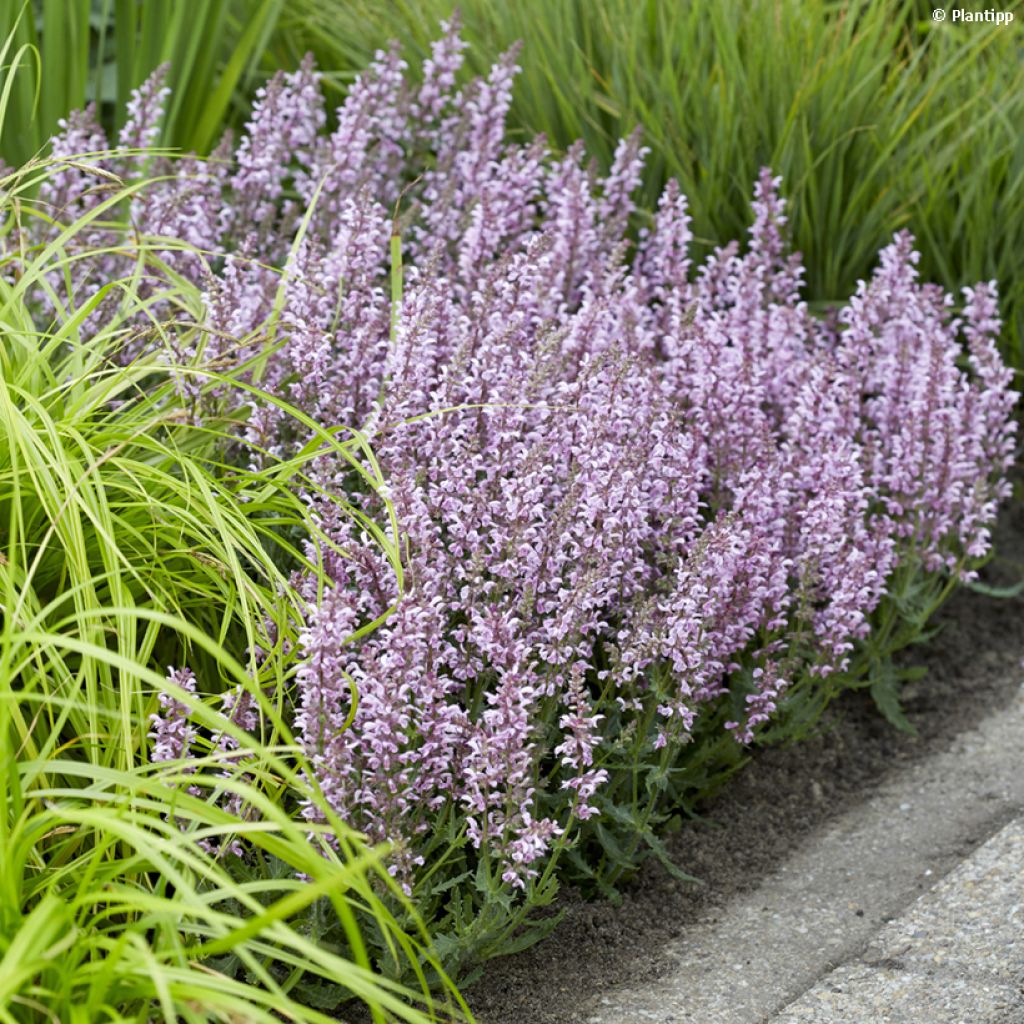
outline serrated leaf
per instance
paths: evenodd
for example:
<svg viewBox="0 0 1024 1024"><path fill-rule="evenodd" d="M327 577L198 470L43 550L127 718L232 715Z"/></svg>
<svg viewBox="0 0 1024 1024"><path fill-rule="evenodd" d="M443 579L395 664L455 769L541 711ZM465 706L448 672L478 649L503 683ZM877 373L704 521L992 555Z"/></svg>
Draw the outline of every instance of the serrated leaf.
<svg viewBox="0 0 1024 1024"><path fill-rule="evenodd" d="M595 872L593 867L581 854L578 849L571 849L563 852L563 860L568 862L579 875L588 880L595 880Z"/></svg>
<svg viewBox="0 0 1024 1024"><path fill-rule="evenodd" d="M649 830L644 833L643 838L653 854L671 876L677 880L688 883L701 885L705 884L702 880L685 872L673 861L661 839L654 833Z"/></svg>
<svg viewBox="0 0 1024 1024"><path fill-rule="evenodd" d="M458 885L470 877L470 872L466 871L429 887L422 895L425 898L438 895L446 892Z"/></svg>
<svg viewBox="0 0 1024 1024"><path fill-rule="evenodd" d="M617 867L626 870L634 870L636 865L632 858L622 847L613 831L598 823L595 828L596 835L604 851Z"/></svg>
<svg viewBox="0 0 1024 1024"><path fill-rule="evenodd" d="M550 905L558 894L560 890L560 885L557 875L551 874L543 884L536 884L531 888L530 901L531 905L538 908Z"/></svg>
<svg viewBox="0 0 1024 1024"><path fill-rule="evenodd" d="M434 934L432 938L432 944L435 952L442 964L449 966L460 958L462 950L462 944L456 934L447 931Z"/></svg>
<svg viewBox="0 0 1024 1024"><path fill-rule="evenodd" d="M648 771L645 778L645 789L648 795L653 796L660 794L666 789L669 783L668 771L659 767Z"/></svg>
<svg viewBox="0 0 1024 1024"><path fill-rule="evenodd" d="M521 952L546 938L564 918L565 911L561 911L551 917L527 926L513 938L501 944L496 953L503 956Z"/></svg>
<svg viewBox="0 0 1024 1024"><path fill-rule="evenodd" d="M593 883L600 895L614 906L621 906L623 901L622 893L614 884L609 882L599 875L594 875Z"/></svg>
<svg viewBox="0 0 1024 1024"><path fill-rule="evenodd" d="M913 645L917 645L929 643L932 640L943 630L943 624L938 624L923 630L908 643Z"/></svg>
<svg viewBox="0 0 1024 1024"><path fill-rule="evenodd" d="M488 868L487 860L482 858L479 862L474 877L474 887L483 896L488 897L492 894L493 887L490 874Z"/></svg>
<svg viewBox="0 0 1024 1024"><path fill-rule="evenodd" d="M870 687L870 692L876 706L890 724L900 731L913 736L917 736L917 731L905 715L900 702L900 683L892 669L891 663L886 663Z"/></svg>
<svg viewBox="0 0 1024 1024"><path fill-rule="evenodd" d="M609 818L622 825L634 831L638 828L638 824L637 816L633 808L628 808L620 804L609 802L603 802L600 806L601 816L607 819Z"/></svg>
<svg viewBox="0 0 1024 1024"><path fill-rule="evenodd" d="M464 988L469 988L483 976L484 968L483 964L479 964L458 975L460 985Z"/></svg>
<svg viewBox="0 0 1024 1024"><path fill-rule="evenodd" d="M296 985L294 991L301 996L301 1003L318 1010L331 1011L336 1010L344 999L351 996L349 992L337 985L319 981L312 981L307 978L303 978Z"/></svg>

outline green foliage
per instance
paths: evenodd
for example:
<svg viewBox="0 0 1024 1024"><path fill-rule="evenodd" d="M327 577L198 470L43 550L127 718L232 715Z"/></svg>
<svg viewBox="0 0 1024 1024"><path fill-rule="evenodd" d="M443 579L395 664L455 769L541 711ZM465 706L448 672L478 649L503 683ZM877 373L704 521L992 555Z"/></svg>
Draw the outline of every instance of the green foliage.
<svg viewBox="0 0 1024 1024"><path fill-rule="evenodd" d="M323 1020L346 994L363 1000L379 1019L426 1020L436 1009L424 993L445 982L440 962L468 977L476 962L531 944L558 921L549 913L558 871L610 895L650 855L675 872L659 835L726 781L748 758L721 726L732 710L727 699L674 760L656 747L656 722L619 734L605 765L612 779L597 801L602 813L567 840L514 907L494 865L473 854L448 807L433 831L446 854L408 899L390 880L379 859L327 813L342 842L323 856L294 822L302 801L315 801L282 713L291 686L285 646L302 622L286 577L303 560L297 539L316 531L294 489L315 446L288 463L251 471L231 448L240 431L214 391L249 386L182 360L181 352L202 349L197 291L162 267L158 253L137 239L137 273L86 298L71 294L52 324L38 325L30 302L71 275L83 230L122 216L128 193L116 190L85 223L59 227L47 247L26 254L10 249L0 265L0 615L0 845L10 853L0 880L0 1021L71 1020ZM924 250L923 273L953 289L980 278L998 277L1009 322L1007 345L1019 366L1024 329L1024 277L1016 239L1024 211L1024 73L1018 33L991 26L934 25L921 3L737 0L678 6L648 0L462 0L471 69L480 72L516 38L526 42L512 119L524 136L543 130L562 148L578 137L607 166L617 139L641 123L649 146L648 205L671 175L689 196L700 247L743 235L750 183L763 163L785 176L795 244L805 254L810 298L822 310L851 290L894 229L911 227ZM244 110L247 94L267 66L292 66L311 47L338 102L352 77L392 35L420 59L453 5L449 0L376 4L359 0L214 0L38 0L0 13L0 30L13 29L0 65L29 72L3 78L0 153L17 165L38 152L62 115L95 99L108 126L122 117L129 90L166 59L173 92L161 144L205 151ZM761 743L799 739L843 688L866 687L892 724L908 729L898 691L915 670L897 667L892 654L927 635L925 624L952 584L907 571L896 580L848 674L827 681L798 678ZM167 665L188 663L216 687L246 686L263 708L262 743L237 735L245 757L226 762L213 750L196 771L147 766L144 736ZM4 181L3 235L16 240L19 218L46 216L28 201L41 162ZM139 313L152 322L150 357L124 360ZM194 708L208 733L233 728L200 698ZM244 835L247 858L205 852L197 832L217 848ZM359 441L319 434L358 466ZM104 328L86 341L81 322L103 306ZM419 914L437 924L436 959L419 929ZM244 816L222 809L232 793L251 811ZM742 667L733 680L734 700L745 695Z"/></svg>
<svg viewBox="0 0 1024 1024"><path fill-rule="evenodd" d="M283 0L161 0L157 4L124 0L7 0L0 8L0 39L9 35L14 44L7 60L25 70L12 83L9 130L0 136L0 156L14 167L39 153L57 127L58 119L95 101L106 128L116 128L122 124L129 95L160 63L171 63L167 84L172 88L160 144L206 153L216 142L226 124L246 109L246 99L258 80L258 64L268 44L283 5Z"/></svg>
<svg viewBox="0 0 1024 1024"><path fill-rule="evenodd" d="M824 709L844 691L856 689L867 689L879 712L896 728L911 735L916 733L903 709L901 699L903 685L921 678L925 670L919 666L908 665L900 653L931 640L940 628L930 624L935 614L949 598L960 581L960 570L977 567L977 560L962 559L956 569L939 573L927 571L911 557L891 575L888 592L870 618L871 632L857 646L847 670L824 679L801 678L786 694L781 702L779 719L759 734L759 741L767 743L799 741L815 727Z"/></svg>
<svg viewBox="0 0 1024 1024"><path fill-rule="evenodd" d="M0 896L0 1020L29 1024L57 1019L85 1024L97 1021L278 1021L282 1012L295 1021L320 1022L334 1019L302 1004L301 989L313 977L364 1001L378 1018L422 1022L431 1019L431 1001L375 976L357 936L370 918L388 931L401 954L416 959L423 951L399 930L381 903L375 889L386 879L381 850L368 851L353 836L342 843L338 857L325 859L275 802L217 772L189 773L187 783L198 792L235 790L260 811L257 821L233 818L202 797L185 793L182 773L111 770L63 751L48 759L13 759L11 745L4 741L7 770L0 774L5 870ZM239 882L226 864L196 845L197 831L211 841L241 833L262 858L277 858L291 869L287 877ZM324 948L293 924L305 906L326 894L354 940L345 950ZM246 966L244 981L218 970L216 956L227 950ZM2 723L8 740L12 693L5 687ZM266 762L254 771L278 772L281 762L254 752Z"/></svg>
<svg viewBox="0 0 1024 1024"><path fill-rule="evenodd" d="M749 185L763 164L785 177L794 244L806 259L810 299L825 307L851 292L894 231L907 226L920 238L923 274L953 290L978 280L998 278L1008 325L1005 343L1017 366L1024 360L1024 259L1017 241L1024 219L1024 72L1021 35L1015 26L936 24L921 2L806 0L731 0L676 4L652 0L542 0L496 3L485 0L400 0L382 5L368 0L294 0L283 17L274 43L277 58L291 63L308 47L340 96L347 80L390 38L398 38L412 60L426 56L440 20L458 6L465 22L472 71L485 71L497 54L519 38L525 42L511 119L526 136L543 131L560 148L581 136L602 165L608 166L616 140L640 123L651 152L645 187L651 205L667 177L676 177L690 200L696 235L707 246L742 236L747 225Z"/></svg>

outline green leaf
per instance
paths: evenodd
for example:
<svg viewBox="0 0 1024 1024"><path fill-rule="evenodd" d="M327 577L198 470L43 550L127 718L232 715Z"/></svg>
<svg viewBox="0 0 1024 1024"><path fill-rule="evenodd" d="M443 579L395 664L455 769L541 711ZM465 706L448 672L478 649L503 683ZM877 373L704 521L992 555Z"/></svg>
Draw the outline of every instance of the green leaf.
<svg viewBox="0 0 1024 1024"><path fill-rule="evenodd" d="M929 643L944 630L944 626L940 623L926 628L920 631L914 638L908 642L912 645L923 645Z"/></svg>
<svg viewBox="0 0 1024 1024"><path fill-rule="evenodd" d="M912 682L920 680L927 677L929 670L926 666L911 666L898 670L897 677L903 682Z"/></svg>
<svg viewBox="0 0 1024 1024"><path fill-rule="evenodd" d="M517 932L513 938L503 941L499 948L495 950L495 955L505 956L514 954L527 949L546 938L558 925L564 919L565 910L551 916L525 926Z"/></svg>
<svg viewBox="0 0 1024 1024"><path fill-rule="evenodd" d="M474 889L486 899L492 898L495 894L497 888L493 877L490 870L489 858L481 857L478 862L474 877Z"/></svg>
<svg viewBox="0 0 1024 1024"><path fill-rule="evenodd" d="M703 880L684 871L672 860L665 845L659 837L648 829L643 835L644 841L659 862L672 877L679 881L691 884L704 885Z"/></svg>
<svg viewBox="0 0 1024 1024"><path fill-rule="evenodd" d="M990 585L978 580L968 581L965 585L967 589L985 596L997 599L1010 599L1020 596L1024 591L1024 579L1020 579L1016 584L1000 587Z"/></svg>
<svg viewBox="0 0 1024 1024"><path fill-rule="evenodd" d="M876 706L890 724L900 731L913 736L917 736L917 731L903 711L900 700L901 686L898 676L894 670L891 661L887 660L879 668L870 687L870 692Z"/></svg>

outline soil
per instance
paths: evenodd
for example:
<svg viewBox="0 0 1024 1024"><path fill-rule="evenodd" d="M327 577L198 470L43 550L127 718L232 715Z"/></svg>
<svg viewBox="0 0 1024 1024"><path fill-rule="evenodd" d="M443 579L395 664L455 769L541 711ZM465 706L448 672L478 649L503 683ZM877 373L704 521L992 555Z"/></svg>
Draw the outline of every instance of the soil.
<svg viewBox="0 0 1024 1024"><path fill-rule="evenodd" d="M581 992L593 996L621 984L656 978L668 968L663 948L692 922L711 921L730 898L757 885L809 832L857 802L900 767L949 745L955 736L1006 705L1021 683L1024 648L1024 596L1000 599L962 588L936 617L943 630L926 648L914 648L908 663L926 666L927 675L904 689L904 707L919 736L909 737L887 724L864 692L848 693L829 709L816 736L792 746L759 750L751 763L697 819L667 841L675 863L704 882L700 887L677 882L652 860L625 890L621 905L584 901L570 890L558 897L566 916L547 940L524 953L492 961L481 981L464 993L480 1024L582 1024L578 1003ZM982 572L983 583L1006 587L1024 575L1024 506L1017 503L1003 515L996 533L997 556Z"/></svg>

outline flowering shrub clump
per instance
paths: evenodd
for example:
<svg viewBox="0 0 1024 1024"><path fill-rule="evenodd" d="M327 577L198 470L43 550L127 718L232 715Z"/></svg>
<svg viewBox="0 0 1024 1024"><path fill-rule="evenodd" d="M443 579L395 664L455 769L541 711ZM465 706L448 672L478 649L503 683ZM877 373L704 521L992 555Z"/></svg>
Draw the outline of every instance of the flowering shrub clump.
<svg viewBox="0 0 1024 1024"><path fill-rule="evenodd" d="M781 182L765 170L754 187L750 236L692 265L686 199L671 182L651 216L633 208L645 153L638 134L621 141L608 176L600 177L577 146L563 155L504 136L517 55L510 51L485 79L456 86L463 46L453 25L436 44L415 86L396 50L385 53L353 85L330 134L312 65L273 79L260 94L244 137L207 160L151 161L157 180L138 194L130 214L135 231L167 238L167 264L204 289L204 346L183 356L205 366L250 365L254 383L328 427L358 427L369 437L386 485L367 489L343 460L325 453L305 484L323 536L307 544L309 559L326 566L330 587L297 573L309 609L304 630L293 638L295 728L318 783L341 818L393 846L393 873L455 928L471 929L463 901L490 900L504 907L499 933L512 918L510 890L542 899L554 853L576 842L581 827L622 825L621 779L666 770L712 717L742 745L780 711L793 684L848 678L896 570L967 578L986 551L1014 442L1012 377L995 350L999 325L993 284L966 289L964 305L917 278L912 237L900 233L880 255L878 270L834 316L817 318L801 298L802 262L787 250ZM285 458L310 442L272 401L252 403L245 440L267 460ZM55 180L54 206L85 202L92 174L80 161ZM177 705L154 726L159 759L190 733ZM83 114L54 145L56 154L94 143L96 129ZM162 85L154 79L140 91L135 119L157 117ZM363 515L345 515L322 495L342 492ZM401 552L401 579L369 523ZM132 122L133 139L148 139L146 124Z"/></svg>

